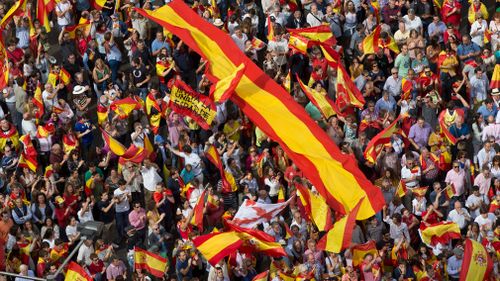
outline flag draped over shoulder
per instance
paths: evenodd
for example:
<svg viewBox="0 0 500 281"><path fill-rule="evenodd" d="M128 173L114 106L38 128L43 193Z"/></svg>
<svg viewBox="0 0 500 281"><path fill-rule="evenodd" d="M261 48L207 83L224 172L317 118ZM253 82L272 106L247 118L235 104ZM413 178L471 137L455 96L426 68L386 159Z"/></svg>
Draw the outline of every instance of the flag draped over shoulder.
<svg viewBox="0 0 500 281"><path fill-rule="evenodd" d="M442 111L439 116L438 119L438 120L440 127L441 132L448 141L453 145L455 145L457 142L456 138L451 133L449 130L449 127L446 125L444 115L445 115L445 111Z"/></svg>
<svg viewBox="0 0 500 281"><path fill-rule="evenodd" d="M270 78L264 74L262 70L243 54L227 34L207 22L196 14L182 0L175 0L154 11L147 11L140 9L136 9L139 13L163 26L177 36L192 49L209 62L208 77L213 82L228 76L233 73L240 64L245 63L246 69L231 99L264 133L279 144L303 172L329 204L339 212L345 214L354 208L363 196L370 200L364 200L358 214L358 219L365 219L372 216L382 208L384 201L381 191L377 188L361 173L354 158L342 154L340 150L327 135L307 114L303 107L296 103L290 95L279 85ZM301 138L297 138L297 132L301 133Z"/></svg>
<svg viewBox="0 0 500 281"><path fill-rule="evenodd" d="M318 243L318 248L327 251L336 253L340 253L344 249L349 247L351 243L352 237L352 233L355 225L357 213L363 199L362 199L350 213L342 218L336 222L330 230L322 237Z"/></svg>
<svg viewBox="0 0 500 281"><path fill-rule="evenodd" d="M391 143L391 138L393 134L401 132L397 125L400 120L406 116L404 115L400 115L386 128L375 136L375 137L371 139L369 143L368 143L364 152L364 156L367 161L371 163L375 163L378 156L383 149L383 145Z"/></svg>
<svg viewBox="0 0 500 281"><path fill-rule="evenodd" d="M87 280L88 281L92 281L93 279L80 265L75 262L71 261L68 266L65 278L65 281L83 281Z"/></svg>
<svg viewBox="0 0 500 281"><path fill-rule="evenodd" d="M36 172L38 167L37 155L37 151L33 145L30 135L24 135L19 138L20 141L23 145L23 149L20 156L19 161L19 167L25 168L23 167L25 167L30 169L31 171Z"/></svg>
<svg viewBox="0 0 500 281"><path fill-rule="evenodd" d="M267 204L256 202L250 199L246 199L239 208L232 221L233 223L242 227L248 228L252 228L261 223L269 221L275 217L287 207L290 202L294 197L292 197L287 201L282 203L272 204Z"/></svg>
<svg viewBox="0 0 500 281"><path fill-rule="evenodd" d="M460 239L461 237L460 229L457 223L451 222L439 222L423 228L419 230L422 241L426 244L430 246L434 246L439 243L444 244L448 243L452 239Z"/></svg>
<svg viewBox="0 0 500 281"><path fill-rule="evenodd" d="M138 247L134 247L134 269L141 269L146 271L154 276L159 278L163 277L167 269L168 261L167 259L160 256L156 254L149 252Z"/></svg>
<svg viewBox="0 0 500 281"><path fill-rule="evenodd" d="M314 193L306 187L300 184L296 184L297 192L297 196L299 196L300 202L303 206L304 210L317 227L319 231L326 231L331 228L332 224L332 217L330 208L322 197Z"/></svg>
<svg viewBox="0 0 500 281"><path fill-rule="evenodd" d="M352 263L355 267L361 264L366 254L370 254L374 255L378 254L378 250L377 250L375 240L371 240L364 244L355 245L352 249L351 249L353 257L352 258Z"/></svg>
<svg viewBox="0 0 500 281"><path fill-rule="evenodd" d="M222 259L238 249L243 243L243 242L235 231L229 231L227 232L221 232L213 233L196 237L193 239L193 243L196 248L206 259L213 267Z"/></svg>
<svg viewBox="0 0 500 281"><path fill-rule="evenodd" d="M460 281L477 281L488 280L489 276L492 271L493 267L493 262L486 249L482 244L468 238L465 242L464 254L463 259L462 266L460 274Z"/></svg>
<svg viewBox="0 0 500 281"><path fill-rule="evenodd" d="M9 79L9 71L10 71L9 67L9 63L7 53L7 51L4 44L3 36L0 35L0 64L1 68L0 77L0 88L2 89L6 87L7 87Z"/></svg>
<svg viewBox="0 0 500 281"><path fill-rule="evenodd" d="M169 106L176 112L181 115L191 117L201 127L206 130L208 130L216 116L217 112L215 104L211 99L196 92L186 84L180 80L175 80L171 88L170 101Z"/></svg>

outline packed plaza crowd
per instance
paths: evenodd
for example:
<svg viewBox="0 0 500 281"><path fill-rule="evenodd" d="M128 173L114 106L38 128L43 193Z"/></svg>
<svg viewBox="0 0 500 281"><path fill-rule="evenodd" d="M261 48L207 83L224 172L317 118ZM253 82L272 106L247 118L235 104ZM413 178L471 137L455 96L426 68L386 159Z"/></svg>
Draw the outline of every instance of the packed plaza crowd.
<svg viewBox="0 0 500 281"><path fill-rule="evenodd" d="M466 238L483 244L494 265L489 278L499 280L500 234L500 70L494 71L500 60L500 4L490 8L479 0L409 1L326 0L280 1L276 0L186 1L202 18L229 34L240 50L281 86L285 87L292 97L327 134L343 154L355 158L360 170L382 193L385 206L371 218L355 222L350 246L338 253L321 250L317 243L325 233L302 207L296 185L301 184L317 195L317 191L276 141L270 138L230 101L216 104L216 116L209 129L202 129L196 121L167 108L173 80L181 80L202 95L209 97L211 83L206 74L207 62L176 37L132 8L156 9L166 4L162 1L30 0L1 28L8 61L8 80L0 98L0 209L0 270L43 278L54 273L81 239L85 240L73 258L94 280L253 280L257 274L270 270L269 280L287 280L285 274L302 274L308 280L460 280ZM257 226L282 246L287 256L273 258L259 252L237 252L212 266L191 242L196 236L223 231L245 200L269 204L286 201L288 205L279 215ZM335 40L329 41L366 103L358 107L336 94L338 69L332 67L319 45L312 45L304 52L289 46L289 30L328 25ZM133 267L135 246L167 259L168 265L162 278ZM437 245L421 239L420 230L447 221L458 224L460 235ZM125 146L146 150L151 143L154 150L140 161L121 161L104 136L110 136ZM237 190L224 190L219 171L206 156L207 149L214 145L226 172L234 178ZM328 117L303 93L305 88L320 93L336 103L337 113ZM396 47L380 46L374 54L365 52L367 39L378 28L380 38L394 40ZM97 237L82 237L79 226L91 221L103 222L103 232ZM353 266L353 248L373 241L377 248ZM191 223L198 200L204 194L203 229ZM391 132L384 143L373 148L374 154L365 153L369 142L387 130ZM39 18L40 3L53 4L44 24ZM17 1L2 0L0 6L0 17L4 17ZM340 218L336 210L330 209L329 224ZM121 102L135 104L128 112L116 105ZM27 164L26 153L30 149L36 163ZM158 123L150 116L161 113ZM148 100L156 105L146 109ZM55 278L64 280L64 271Z"/></svg>

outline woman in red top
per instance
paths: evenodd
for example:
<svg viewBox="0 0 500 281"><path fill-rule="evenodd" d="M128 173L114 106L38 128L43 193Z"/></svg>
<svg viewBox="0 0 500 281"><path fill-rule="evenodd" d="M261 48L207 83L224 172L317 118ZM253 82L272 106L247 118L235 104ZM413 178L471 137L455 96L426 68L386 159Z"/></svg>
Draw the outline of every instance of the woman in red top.
<svg viewBox="0 0 500 281"><path fill-rule="evenodd" d="M446 0L443 4L442 8L441 9L441 13L442 19L445 24L450 24L454 26L459 26L460 24L460 14L462 6L461 5L459 1L455 0Z"/></svg>
<svg viewBox="0 0 500 281"><path fill-rule="evenodd" d="M102 280L102 275L106 272L106 268L103 261L98 258L97 254L93 253L90 256L91 262L89 266L88 264L88 270L93 280Z"/></svg>
<svg viewBox="0 0 500 281"><path fill-rule="evenodd" d="M76 194L75 190L72 184L67 184L65 188L63 198L65 202L65 204L70 210L70 215L75 216L76 216L77 212L77 207L78 201L81 197L77 195Z"/></svg>
<svg viewBox="0 0 500 281"><path fill-rule="evenodd" d="M430 204L427 208L427 210L423 212L422 213L422 222L423 226L427 227L433 224L440 222L443 217L443 214L438 210L434 208L433 204Z"/></svg>

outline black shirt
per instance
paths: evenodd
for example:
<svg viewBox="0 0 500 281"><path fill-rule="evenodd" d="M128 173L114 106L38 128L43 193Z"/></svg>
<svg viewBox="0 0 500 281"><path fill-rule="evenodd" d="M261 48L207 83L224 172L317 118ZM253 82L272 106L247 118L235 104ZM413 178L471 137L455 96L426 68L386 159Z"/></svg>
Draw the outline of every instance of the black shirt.
<svg viewBox="0 0 500 281"><path fill-rule="evenodd" d="M97 203L98 212L99 216L99 220L106 224L113 222L115 217L115 208L113 207L110 208L107 213L103 211L105 210L104 209L108 207L110 203L110 200L104 201L102 200Z"/></svg>
<svg viewBox="0 0 500 281"><path fill-rule="evenodd" d="M142 65L138 68L135 67L132 69L133 81L135 85L139 83L144 81L146 78L148 73L144 65ZM146 83L142 85L141 88L143 88L147 87L147 83Z"/></svg>

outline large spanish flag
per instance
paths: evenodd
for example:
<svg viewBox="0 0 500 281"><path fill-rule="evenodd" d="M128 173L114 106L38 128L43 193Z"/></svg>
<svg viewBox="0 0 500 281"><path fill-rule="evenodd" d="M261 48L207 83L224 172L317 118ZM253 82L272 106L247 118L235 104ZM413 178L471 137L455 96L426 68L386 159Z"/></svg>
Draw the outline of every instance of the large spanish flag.
<svg viewBox="0 0 500 281"><path fill-rule="evenodd" d="M377 188L361 173L354 158L342 154L339 149L327 135L307 114L303 107L296 103L286 91L269 77L247 57L243 54L227 34L207 22L197 15L182 0L175 0L154 11L136 10L143 15L155 21L176 35L191 48L209 62L208 77L214 82L231 75L243 62L246 66L245 72L230 99L255 123L272 139L278 142L289 156L311 181L322 196L326 198L327 203L340 212L345 214L355 207L362 197L366 197L358 213L358 219L365 219L372 216L382 208L384 201L381 191ZM297 139L297 133L302 137Z"/></svg>
<svg viewBox="0 0 500 281"><path fill-rule="evenodd" d="M465 246L463 259L462 266L460 274L460 281L479 281L488 280L489 276L492 271L493 267L493 262L486 249L482 244L468 238L465 242Z"/></svg>
<svg viewBox="0 0 500 281"><path fill-rule="evenodd" d="M138 247L134 247L134 269L140 269L145 270L149 273L156 277L161 278L163 277L167 269L168 261L167 259L160 256L156 254L149 252Z"/></svg>
<svg viewBox="0 0 500 281"><path fill-rule="evenodd" d="M300 184L296 184L297 194L302 205L304 210L320 231L326 231L330 229L332 225L332 218L331 211L330 207L326 204L325 200L319 194L314 194L311 190L304 186Z"/></svg>
<svg viewBox="0 0 500 281"><path fill-rule="evenodd" d="M105 142L109 147L111 151L112 152L116 155L118 156L122 156L126 153L127 149L127 148L118 141L111 136L105 131L101 127L102 136Z"/></svg>
<svg viewBox="0 0 500 281"><path fill-rule="evenodd" d="M93 279L80 265L75 262L71 261L68 266L65 278L65 280L70 281L83 281L87 280L88 281L92 281Z"/></svg>
<svg viewBox="0 0 500 281"><path fill-rule="evenodd" d="M234 178L231 173L227 172L224 168L223 163L217 150L212 144L207 150L205 153L205 155L212 164L217 167L218 171L219 170L222 182L222 190L227 193L236 191L237 190L237 186L235 181Z"/></svg>
<svg viewBox="0 0 500 281"><path fill-rule="evenodd" d="M335 37L334 37L328 24L324 24L314 27L303 28L295 29L287 29L291 36L298 36L306 38L313 42L310 43L324 43L331 46L335 45L336 43Z"/></svg>
<svg viewBox="0 0 500 281"><path fill-rule="evenodd" d="M115 112L120 118L125 119L128 117L133 110L138 110L142 109L142 104L138 101L135 99L131 97L127 97L127 98L116 100L111 104L109 108Z"/></svg>
<svg viewBox="0 0 500 281"><path fill-rule="evenodd" d="M13 17L13 16L18 15L26 10L26 5L27 1L25 0L19 0L15 2L15 3L7 12L0 21L0 27L3 31L7 25Z"/></svg>
<svg viewBox="0 0 500 281"><path fill-rule="evenodd" d="M196 237L192 240L195 247L205 258L213 267L223 258L234 252L241 246L243 242L235 231L230 231L228 232L221 232L213 233Z"/></svg>
<svg viewBox="0 0 500 281"><path fill-rule="evenodd" d="M9 73L10 69L9 64L7 53L7 51L4 44L3 35L2 37L0 33L0 64L1 68L0 75L0 88L2 89L6 87L7 87L9 79Z"/></svg>
<svg viewBox="0 0 500 281"><path fill-rule="evenodd" d="M305 55L307 54L308 45L309 43L309 39L306 38L298 35L290 35L289 40L289 47L290 47Z"/></svg>
<svg viewBox="0 0 500 281"><path fill-rule="evenodd" d="M391 139L392 135L396 133L400 133L401 129L397 125L400 120L406 116L404 115L400 115L386 128L375 136L375 137L371 139L369 143L368 143L364 152L364 156L367 161L371 163L375 163L378 156L383 149L383 145L391 143Z"/></svg>
<svg viewBox="0 0 500 281"><path fill-rule="evenodd" d="M364 257L368 254L377 255L378 251L376 247L376 244L374 240L371 240L364 244L355 245L351 250L352 252L352 263L355 267L359 265L363 262Z"/></svg>
<svg viewBox="0 0 500 281"><path fill-rule="evenodd" d="M420 231L420 236L423 242L428 245L433 246L437 245L439 243L444 244L448 243L452 239L461 239L460 229L457 223L451 222L439 222L426 227L421 227Z"/></svg>
<svg viewBox="0 0 500 281"><path fill-rule="evenodd" d="M324 117L326 119L327 119L334 115L338 115L339 110L336 104L330 99L326 96L326 92L323 93L319 92L304 84L297 75L297 80L303 92L314 106L318 108Z"/></svg>
<svg viewBox="0 0 500 281"><path fill-rule="evenodd" d="M497 63L495 66L494 70L490 83L490 88L493 89L499 89L500 87L500 64Z"/></svg>
<svg viewBox="0 0 500 281"><path fill-rule="evenodd" d="M327 251L335 253L339 253L350 246L352 238L352 234L356 221L356 217L360 206L363 199L362 199L351 212L336 222L332 228L322 237L318 243L318 248Z"/></svg>
<svg viewBox="0 0 500 281"><path fill-rule="evenodd" d="M193 210L192 219L191 217L190 223L198 228L200 232L203 232L203 217L205 205L205 198L206 190L204 190L199 197Z"/></svg>
<svg viewBox="0 0 500 281"><path fill-rule="evenodd" d="M53 4L53 0L37 0L36 13L36 17L39 21L41 26L45 28L46 32L50 32L51 28L48 16L49 12L51 11L50 8L54 9Z"/></svg>

